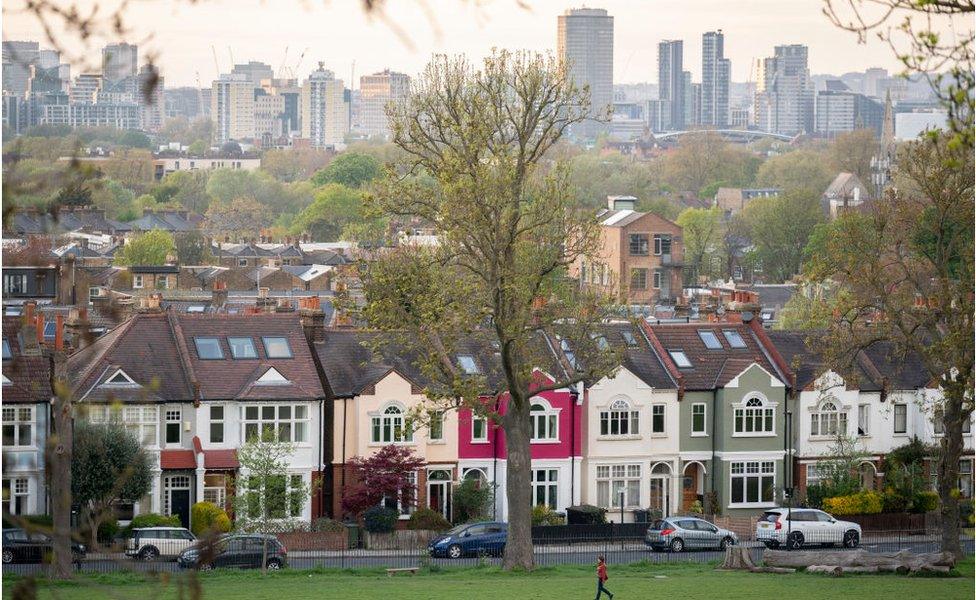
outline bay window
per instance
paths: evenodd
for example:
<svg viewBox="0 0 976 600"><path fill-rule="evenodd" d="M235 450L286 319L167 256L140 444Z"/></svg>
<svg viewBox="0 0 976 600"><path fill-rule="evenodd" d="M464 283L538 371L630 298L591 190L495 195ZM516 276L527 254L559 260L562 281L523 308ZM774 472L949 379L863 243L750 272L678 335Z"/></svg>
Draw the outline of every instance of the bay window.
<svg viewBox="0 0 976 600"><path fill-rule="evenodd" d="M597 491L597 505L603 508L621 508L621 491L623 494L623 507L631 507L640 506L641 464L624 464L622 465L600 465L596 466Z"/></svg>
<svg viewBox="0 0 976 600"><path fill-rule="evenodd" d="M87 418L89 422L98 424L105 423L119 423L141 440L143 446L153 447L158 445L158 422L159 414L157 406L135 406L115 407L103 406L88 406Z"/></svg>

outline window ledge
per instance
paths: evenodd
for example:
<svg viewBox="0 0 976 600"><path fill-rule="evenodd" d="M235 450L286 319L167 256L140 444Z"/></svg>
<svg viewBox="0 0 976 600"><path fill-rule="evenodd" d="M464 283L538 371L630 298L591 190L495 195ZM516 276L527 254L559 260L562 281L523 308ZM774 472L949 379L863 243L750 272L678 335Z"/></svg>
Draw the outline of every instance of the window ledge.
<svg viewBox="0 0 976 600"><path fill-rule="evenodd" d="M690 437L709 437L707 433L701 432L694 432L690 434Z"/></svg>
<svg viewBox="0 0 976 600"><path fill-rule="evenodd" d="M436 440L428 440L427 443L429 445L445 445L446 441L442 439L438 439Z"/></svg>
<svg viewBox="0 0 976 600"><path fill-rule="evenodd" d="M407 446L415 446L417 443L410 441L412 442L372 442L368 443L368 447L383 447L388 445Z"/></svg>
<svg viewBox="0 0 976 600"><path fill-rule="evenodd" d="M639 440L643 439L643 436L639 435L603 435L597 436L596 441L628 441Z"/></svg>
<svg viewBox="0 0 976 600"><path fill-rule="evenodd" d="M741 438L771 437L775 437L779 434L776 432L763 432L737 433L733 432L732 437Z"/></svg>
<svg viewBox="0 0 976 600"><path fill-rule="evenodd" d="M655 438L660 439L667 438L670 436L666 433L662 432L660 433L654 433L650 434L649 438Z"/></svg>
<svg viewBox="0 0 976 600"><path fill-rule="evenodd" d="M472 439L469 443L476 445L486 445L490 443L487 439L483 440L478 440Z"/></svg>
<svg viewBox="0 0 976 600"><path fill-rule="evenodd" d="M751 503L731 503L726 506L730 509L755 508L766 508L775 507L778 505L774 502L755 502Z"/></svg>
<svg viewBox="0 0 976 600"><path fill-rule="evenodd" d="M530 444L542 444L549 445L562 443L560 439L543 439L541 440L535 439L530 440Z"/></svg>

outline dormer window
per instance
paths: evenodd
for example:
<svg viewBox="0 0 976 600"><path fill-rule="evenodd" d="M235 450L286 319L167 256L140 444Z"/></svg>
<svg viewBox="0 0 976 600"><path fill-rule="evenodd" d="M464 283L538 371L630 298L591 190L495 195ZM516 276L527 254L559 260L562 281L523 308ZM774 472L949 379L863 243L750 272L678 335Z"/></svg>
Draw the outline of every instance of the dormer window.
<svg viewBox="0 0 976 600"><path fill-rule="evenodd" d="M137 383L121 369L118 369L109 377L105 381L102 385L110 386L133 387L139 387L139 384Z"/></svg>
<svg viewBox="0 0 976 600"><path fill-rule="evenodd" d="M722 349L722 345L714 331L708 330L699 330L698 335L707 348L712 350L717 349Z"/></svg>
<svg viewBox="0 0 976 600"><path fill-rule="evenodd" d="M692 364L691 362L683 350L679 349L673 349L668 351L671 358L679 368L691 368Z"/></svg>
<svg viewBox="0 0 976 600"><path fill-rule="evenodd" d="M219 338L214 337L196 337L194 340L199 358L205 360L218 360L224 358L220 344Z"/></svg>
<svg viewBox="0 0 976 600"><path fill-rule="evenodd" d="M562 350L564 355L569 363L574 369L578 369L577 361L575 355L569 342L567 339L564 338L560 340L560 346Z"/></svg>
<svg viewBox="0 0 976 600"><path fill-rule="evenodd" d="M8 360L12 359L12 355L11 348L8 341L5 336L2 341L2 360Z"/></svg>
<svg viewBox="0 0 976 600"><path fill-rule="evenodd" d="M625 342L627 346L631 347L635 347L637 345L637 341L635 337L631 331L625 330L620 333Z"/></svg>
<svg viewBox="0 0 976 600"><path fill-rule="evenodd" d="M458 355L458 364L465 374L470 375L476 375L480 373L480 370L474 359L471 355Z"/></svg>
<svg viewBox="0 0 976 600"><path fill-rule="evenodd" d="M747 347L745 342L741 336L738 331L732 330L723 330L723 334L729 344L731 348L738 349L746 348Z"/></svg>

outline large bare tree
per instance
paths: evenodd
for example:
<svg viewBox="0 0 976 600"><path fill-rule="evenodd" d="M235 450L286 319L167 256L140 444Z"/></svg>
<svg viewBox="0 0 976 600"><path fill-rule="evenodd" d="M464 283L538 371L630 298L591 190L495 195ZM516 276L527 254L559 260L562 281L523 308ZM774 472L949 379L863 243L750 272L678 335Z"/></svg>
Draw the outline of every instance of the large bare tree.
<svg viewBox="0 0 976 600"><path fill-rule="evenodd" d="M375 206L393 217L418 219L434 227L440 236L440 245L430 248L402 247L368 265L363 275L367 302L364 316L369 325L389 332L384 338L406 346L431 380L427 410L436 412L466 405L500 423L507 443L507 493L509 525L504 561L505 568L532 568L531 509L530 398L546 390L560 389L609 371L615 362L611 352L602 349L596 331L607 306L603 298L578 292L565 275L568 266L594 249L596 225L592 215L577 211L565 169L546 161L546 154L570 127L586 118L589 93L574 86L564 65L541 55L496 51L477 68L463 58L435 57L417 82L409 103L388 109L394 142L404 153L371 199ZM481 358L498 368L497 379L458 368L456 354L461 347L482 347ZM553 346L564 346L575 352L575 361L557 363ZM484 401L488 390L495 398Z"/></svg>

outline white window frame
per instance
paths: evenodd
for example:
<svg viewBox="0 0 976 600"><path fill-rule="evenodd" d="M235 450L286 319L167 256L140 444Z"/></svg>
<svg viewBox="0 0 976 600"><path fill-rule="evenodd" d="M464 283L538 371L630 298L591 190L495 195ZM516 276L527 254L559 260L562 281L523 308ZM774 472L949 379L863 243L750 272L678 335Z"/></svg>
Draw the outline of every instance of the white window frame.
<svg viewBox="0 0 976 600"><path fill-rule="evenodd" d="M835 439L839 436L846 436L848 429L848 413L835 398L831 397L823 400L816 406L816 410L810 413L810 437L817 439Z"/></svg>
<svg viewBox="0 0 976 600"><path fill-rule="evenodd" d="M413 490L413 497L411 502L404 502L402 490L397 494L396 502L394 503L392 498L384 498L380 501L380 505L394 508L399 511L399 519L403 520L408 518L417 508L419 504L419 493L418 476L417 471L413 471L407 475Z"/></svg>
<svg viewBox="0 0 976 600"><path fill-rule="evenodd" d="M806 465L805 483L807 487L820 484L822 480L822 477L819 471L817 463L811 463Z"/></svg>
<svg viewBox="0 0 976 600"><path fill-rule="evenodd" d="M226 475L219 473L213 473L204 475L203 501L210 502L222 508L226 507ZM208 485L206 479L209 477L220 477L224 479L224 484L220 486Z"/></svg>
<svg viewBox="0 0 976 600"><path fill-rule="evenodd" d="M600 438L633 438L639 436L640 412L625 399L616 399L604 410L599 412L600 432Z"/></svg>
<svg viewBox="0 0 976 600"><path fill-rule="evenodd" d="M892 408L892 429L893 435L900 436L908 436L908 407L907 403L895 403ZM902 431L898 430L899 411L902 411Z"/></svg>
<svg viewBox="0 0 976 600"><path fill-rule="evenodd" d="M430 412L429 416L428 433L428 442L444 442L444 425L445 421L444 416L444 411L435 410ZM435 424L438 425L439 433L435 437Z"/></svg>
<svg viewBox="0 0 976 600"><path fill-rule="evenodd" d="M14 274L4 274L3 279L3 292L6 294L27 294L27 274ZM18 285L13 284L17 281Z"/></svg>
<svg viewBox="0 0 976 600"><path fill-rule="evenodd" d="M960 458L959 465L959 478L957 484L962 498L969 499L973 498L973 477L974 457Z"/></svg>
<svg viewBox="0 0 976 600"><path fill-rule="evenodd" d="M144 288L144 274L133 274L133 278L132 285L133 289L140 289Z"/></svg>
<svg viewBox="0 0 976 600"><path fill-rule="evenodd" d="M103 405L93 405L88 407L86 417L88 422L97 424L104 423L119 423L136 436L144 447L153 448L159 447L159 407L152 405L133 405L120 407Z"/></svg>
<svg viewBox="0 0 976 600"><path fill-rule="evenodd" d="M35 419L36 413L33 406L26 406L11 405L2 407L2 419L3 437L7 438L9 432L10 444L4 439L3 448L28 448L36 446L36 428ZM26 427L28 440L25 444L21 435Z"/></svg>
<svg viewBox="0 0 976 600"><path fill-rule="evenodd" d="M743 460L741 461L731 461L729 465L729 508L754 508L775 506L776 488L776 463L772 460ZM758 485L759 499L751 502L748 498L748 483L750 479L758 479ZM733 487L732 482L736 479L742 479L743 501L735 502L733 496ZM768 487L773 491L770 500L762 500L763 488L763 479L772 478L772 484ZM736 467L740 468L742 472L736 473Z"/></svg>
<svg viewBox="0 0 976 600"><path fill-rule="evenodd" d="M182 408L180 405L175 407L166 407L164 413L164 442L165 446L181 446L183 437ZM170 426L176 424L179 439L175 442L169 441L169 434Z"/></svg>
<svg viewBox="0 0 976 600"><path fill-rule="evenodd" d="M733 437L776 437L776 407L777 403L771 402L760 393L754 393L745 397L742 402L733 405ZM747 429L746 424L751 422L753 426L751 430ZM757 422L762 425L762 429L756 429ZM767 428L767 418L771 418L770 422Z"/></svg>
<svg viewBox="0 0 976 600"><path fill-rule="evenodd" d="M659 437L666 436L667 426L666 420L667 414L667 409L665 404L661 403L656 403L651 405L650 433L652 436ZM659 418L660 430L657 430L656 425Z"/></svg>
<svg viewBox="0 0 976 600"><path fill-rule="evenodd" d="M266 482L258 481L260 487L256 488L259 494L258 507L258 520L265 518L274 521L283 521L302 517L309 498L304 498L301 506L297 513L292 510L292 494L297 486L293 485L296 478L304 482L304 474L289 471L284 474L285 484L284 498L285 508L285 515L281 517L266 516ZM246 492L251 491L250 485L252 477L257 480L257 476L248 475L241 478L239 489ZM239 517L246 521L251 518L249 507L245 504L243 514Z"/></svg>
<svg viewBox="0 0 976 600"><path fill-rule="evenodd" d="M552 407L548 402L543 399L537 397L530 400L531 443L558 443L560 439L559 436L559 418L560 410ZM535 410L537 406L542 408L542 410ZM543 435L537 435L541 432Z"/></svg>
<svg viewBox="0 0 976 600"><path fill-rule="evenodd" d="M209 408L209 417L208 438L210 444L222 445L227 443L227 430L226 426L227 410L227 406L220 404L212 404ZM216 441L213 434L215 425L220 427L220 441ZM214 409L219 409L220 413L219 418L215 418Z"/></svg>
<svg viewBox="0 0 976 600"><path fill-rule="evenodd" d="M374 445L381 444L413 444L413 433L414 433L407 417L407 412L404 407L396 403L385 405L382 410L371 415L370 428L370 443Z"/></svg>
<svg viewBox="0 0 976 600"><path fill-rule="evenodd" d="M555 510L558 508L559 502L558 494L559 488L559 469L555 468L543 468L539 469L532 469L532 498L533 506L546 505ZM542 502L538 502L540 495L542 496Z"/></svg>
<svg viewBox="0 0 976 600"><path fill-rule="evenodd" d="M858 404L858 437L867 437L871 435L871 405L866 403Z"/></svg>
<svg viewBox="0 0 976 600"><path fill-rule="evenodd" d="M488 423L486 417L472 414L471 421L471 441L477 443L487 443L488 439ZM481 435L477 435L477 429L476 425L480 425Z"/></svg>
<svg viewBox="0 0 976 600"><path fill-rule="evenodd" d="M691 437L708 437L707 407L707 403L699 402L701 403L693 403L691 410L692 415L691 418ZM696 409L700 409L702 425L700 430L696 429L695 425Z"/></svg>
<svg viewBox="0 0 976 600"><path fill-rule="evenodd" d="M624 490L624 508L629 509L641 507L642 464L608 464L596 466L597 496L596 501L598 506L607 509L620 509L619 492Z"/></svg>
<svg viewBox="0 0 976 600"><path fill-rule="evenodd" d="M30 514L32 510L30 506L31 502L30 486L30 480L25 477L10 477L8 478L3 478L3 482L7 484L9 497L3 499L3 503L6 507L9 514L17 515ZM18 499L23 499L22 504Z"/></svg>
<svg viewBox="0 0 976 600"><path fill-rule="evenodd" d="M310 414L310 409L308 405L287 403L275 404L249 404L241 407L241 441L246 442L249 438L247 430L251 429L251 433L260 436L267 426L275 432L275 440L293 443L297 445L308 445L310 436L309 428ZM282 425L288 425L288 439L281 439ZM281 416L284 408L288 409L288 416ZM267 409L273 409L273 415L269 416ZM257 409L256 417L253 409Z"/></svg>
<svg viewBox="0 0 976 600"><path fill-rule="evenodd" d="M662 288L663 275L662 271L656 269L653 271L652 278L652 288L658 290Z"/></svg>

